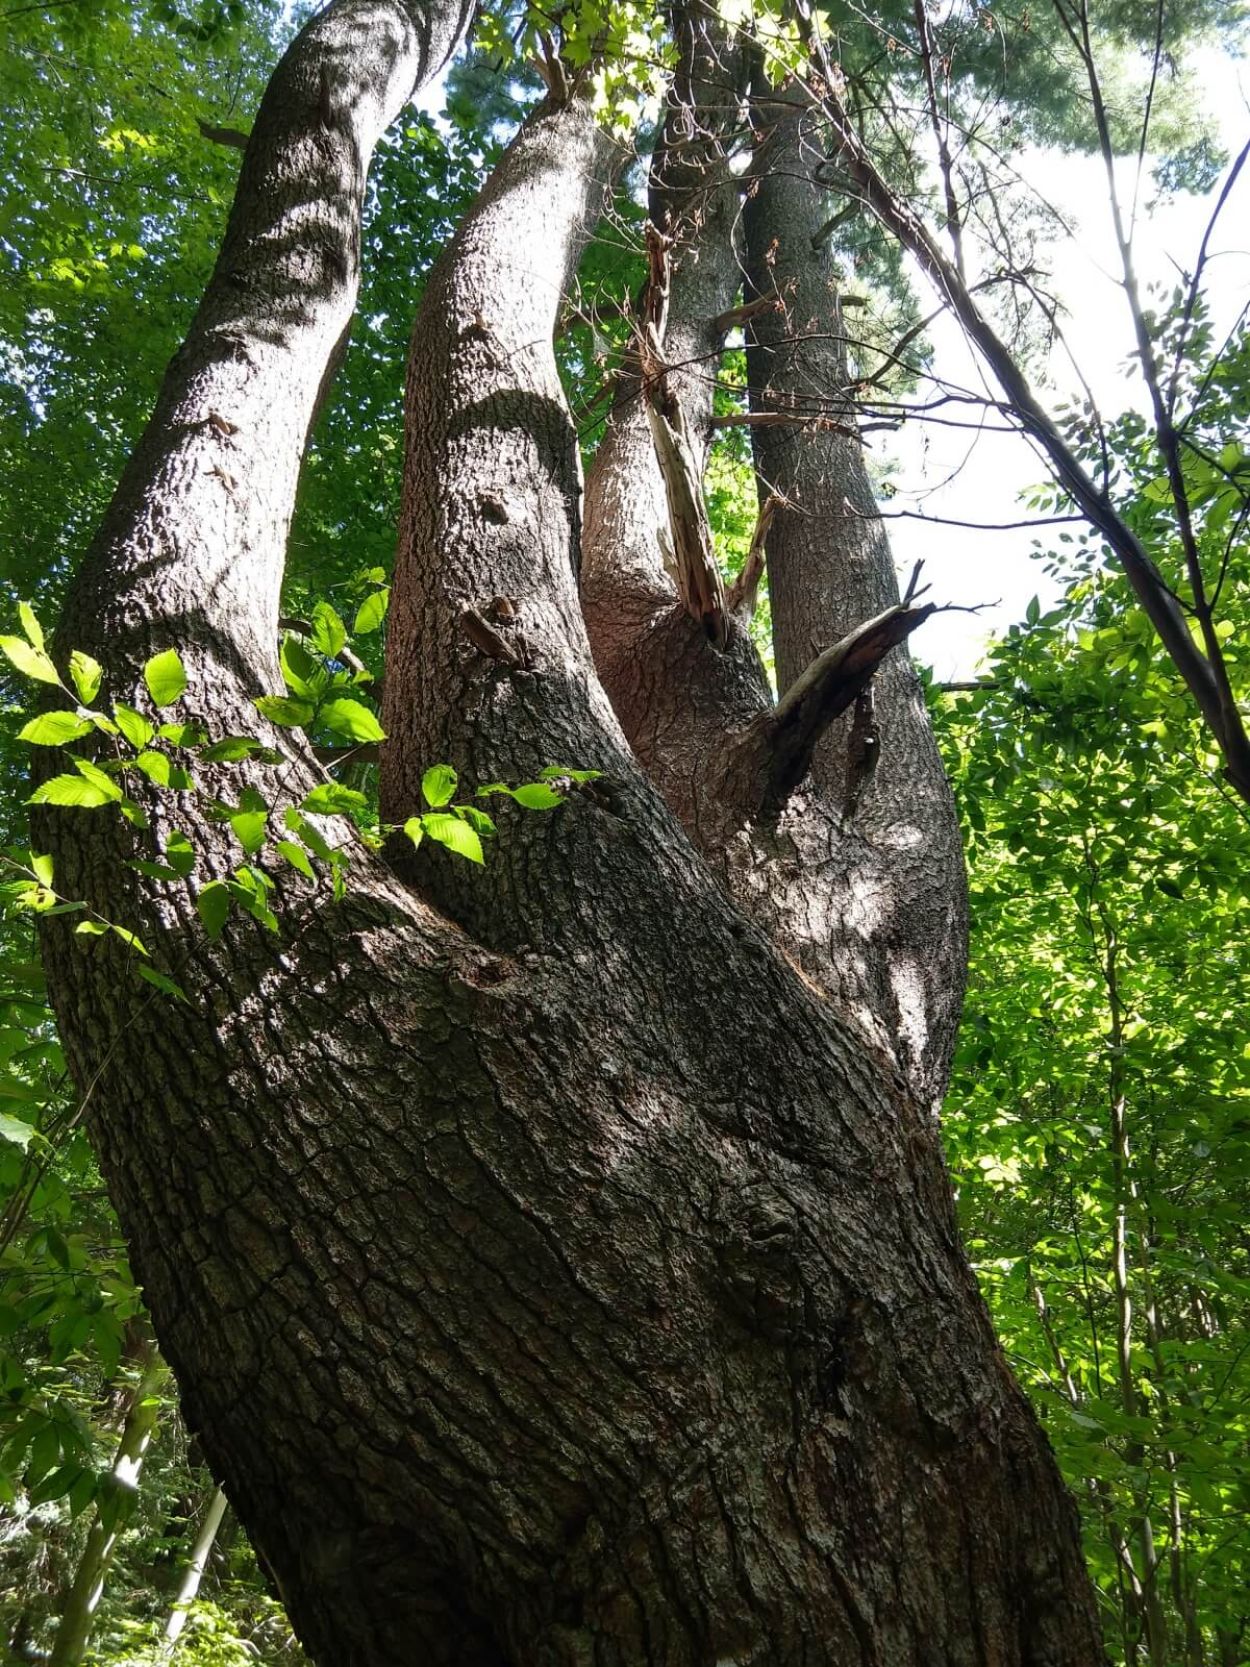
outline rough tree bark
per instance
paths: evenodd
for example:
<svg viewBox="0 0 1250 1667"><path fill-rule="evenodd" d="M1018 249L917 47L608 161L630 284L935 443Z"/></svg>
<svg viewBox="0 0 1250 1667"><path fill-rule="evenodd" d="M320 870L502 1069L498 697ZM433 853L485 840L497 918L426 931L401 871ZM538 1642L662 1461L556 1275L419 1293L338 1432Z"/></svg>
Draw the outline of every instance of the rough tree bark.
<svg viewBox="0 0 1250 1667"><path fill-rule="evenodd" d="M789 851L778 859L771 900L805 967L821 984L844 991L891 1040L916 1090L936 1108L945 1087L963 993L967 949L965 882L959 830L949 789L907 649L901 643L886 655L851 709L832 723L815 748L810 781L778 831ZM758 476L783 499L769 526L766 548L777 679L783 698L820 654L863 622L899 604L899 587L855 428L835 264L822 231L830 212L816 176L827 150L812 111L761 84L754 89L753 124L762 137L745 206L748 300L776 297L783 306L756 312L747 327L751 408L792 421L751 427ZM824 919L814 931L810 875L820 876Z"/></svg>
<svg viewBox="0 0 1250 1667"><path fill-rule="evenodd" d="M280 939L241 917L210 945L178 889L143 885L119 862L147 837L90 813L49 813L39 831L61 882L157 944L191 998L178 1012L131 978L121 951L48 922L49 977L75 1072L94 1086L93 1133L190 1423L275 1575L311 1656L336 1667L504 1667L907 1664L1088 1667L1102 1658L1074 1517L1044 1439L1004 1364L956 1237L950 1199L906 1078L740 908L638 765L596 676L578 606L578 452L550 353L561 291L602 203L615 158L577 101L535 113L437 267L415 328L404 515L388 656L383 805L396 820L414 806L421 765L447 758L472 776L522 776L547 761L597 767L606 775L548 814L513 817L484 873L421 851L403 874L360 850L342 903L293 875L281 880ZM189 703L215 732L255 729L251 696L273 683L282 545L303 437L350 304L362 164L381 121L455 40L464 18L373 0L337 0L293 49L261 108L218 274L71 598L60 639L105 661L113 695L145 704L136 669L149 651L176 644L192 672ZM208 875L232 865L226 834L190 802L178 811ZM291 741L269 797L298 796L317 766ZM501 596L493 653L469 618Z"/></svg>

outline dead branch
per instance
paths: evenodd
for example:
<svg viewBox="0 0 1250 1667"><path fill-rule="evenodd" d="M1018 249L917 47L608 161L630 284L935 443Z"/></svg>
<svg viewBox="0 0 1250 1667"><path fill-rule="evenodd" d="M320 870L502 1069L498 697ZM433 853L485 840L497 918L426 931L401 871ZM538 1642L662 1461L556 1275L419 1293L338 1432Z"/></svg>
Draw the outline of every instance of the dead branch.
<svg viewBox="0 0 1250 1667"><path fill-rule="evenodd" d="M202 137L213 143L227 147L245 150L249 141L248 134L232 127L220 126L210 123L201 118L197 118L197 126Z"/></svg>
<svg viewBox="0 0 1250 1667"><path fill-rule="evenodd" d="M724 586L715 557L701 481L693 457L680 407L673 403L667 415L662 407L662 395L657 398L653 391L659 384L649 384L647 409L658 464L663 478L668 506L673 576L680 599L687 612L701 623L708 637L723 649L727 640L728 620Z"/></svg>
<svg viewBox="0 0 1250 1667"><path fill-rule="evenodd" d="M756 608L758 588L765 566L767 535L776 511L784 501L780 494L773 492L766 499L760 508L747 555L742 568L728 589L726 595L726 605L730 614L749 620Z"/></svg>
<svg viewBox="0 0 1250 1667"><path fill-rule="evenodd" d="M729 309L717 316L713 322L713 329L718 334L724 334L732 328L769 311L784 311L784 300L778 295L760 297Z"/></svg>
<svg viewBox="0 0 1250 1667"><path fill-rule="evenodd" d="M902 601L860 625L812 661L771 710L761 715L743 734L739 742L740 770L744 764L752 810L762 818L775 818L808 773L816 745L831 723L856 700L889 650L902 642L938 609L931 603L918 607Z"/></svg>
<svg viewBox="0 0 1250 1667"><path fill-rule="evenodd" d="M680 402L670 394L662 348L668 306L671 240L648 222L645 232L649 271L644 291L638 348L647 413L657 460L664 483L669 514L668 545L664 552L682 605L720 649L726 645L728 630L725 589L716 560L701 480Z"/></svg>
<svg viewBox="0 0 1250 1667"><path fill-rule="evenodd" d="M377 763L379 758L379 748L377 743L370 742L346 746L317 746L312 749L316 760L327 768L332 769L345 764L370 763Z"/></svg>
<svg viewBox="0 0 1250 1667"><path fill-rule="evenodd" d="M782 411L752 411L714 415L710 425L715 429L738 427L785 427L808 428L823 432L834 432L859 441L861 437L859 430L819 413L808 414Z"/></svg>

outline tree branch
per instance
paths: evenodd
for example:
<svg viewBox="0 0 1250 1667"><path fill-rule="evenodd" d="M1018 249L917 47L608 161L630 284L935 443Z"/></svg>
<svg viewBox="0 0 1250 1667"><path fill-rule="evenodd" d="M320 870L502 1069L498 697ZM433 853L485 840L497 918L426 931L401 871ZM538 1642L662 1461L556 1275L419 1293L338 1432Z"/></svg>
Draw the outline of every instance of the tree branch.
<svg viewBox="0 0 1250 1667"><path fill-rule="evenodd" d="M868 153L839 94L845 78L831 62L810 17L806 19L808 43L820 87L811 95L833 128L844 161L861 194L881 222L919 262L993 372L1024 428L1042 447L1061 486L1111 547L1170 658L1186 683L1223 754L1231 781L1243 798L1250 802L1250 743L1221 671L1195 644L1186 615L1138 538L1118 514L1106 493L1096 486L1036 397L1011 352L981 312L961 276L914 211L897 197Z"/></svg>
<svg viewBox="0 0 1250 1667"><path fill-rule="evenodd" d="M761 505L747 555L742 568L729 587L726 594L726 605L729 613L749 619L755 611L759 584L765 568L767 535L775 513L784 500L780 494L772 491Z"/></svg>
<svg viewBox="0 0 1250 1667"><path fill-rule="evenodd" d="M817 657L772 708L748 727L739 744L749 783L748 792L758 814L766 819L776 817L809 771L816 746L832 722L851 705L868 684L884 657L938 610L935 604L914 605L914 596L867 620Z"/></svg>
<svg viewBox="0 0 1250 1667"><path fill-rule="evenodd" d="M197 126L202 137L209 141L226 147L246 150L249 140L248 134L231 127L214 125L201 118L197 118Z"/></svg>
<svg viewBox="0 0 1250 1667"><path fill-rule="evenodd" d="M669 546L666 553L681 603L719 648L724 648L729 633L724 584L716 560L699 469L691 447L681 402L669 395L661 347L669 297L669 240L648 222L646 230L649 275L643 298L643 320L639 343L643 387L656 457L664 484L669 514Z"/></svg>
<svg viewBox="0 0 1250 1667"><path fill-rule="evenodd" d="M738 427L787 427L812 428L827 432L835 432L859 441L861 437L859 430L818 413L809 414L785 411L745 411L714 415L710 425L715 429Z"/></svg>
<svg viewBox="0 0 1250 1667"><path fill-rule="evenodd" d="M772 311L784 311L784 303L780 296L764 296L731 308L720 314L713 322L713 330L718 334L727 333L731 328L749 321L765 312Z"/></svg>

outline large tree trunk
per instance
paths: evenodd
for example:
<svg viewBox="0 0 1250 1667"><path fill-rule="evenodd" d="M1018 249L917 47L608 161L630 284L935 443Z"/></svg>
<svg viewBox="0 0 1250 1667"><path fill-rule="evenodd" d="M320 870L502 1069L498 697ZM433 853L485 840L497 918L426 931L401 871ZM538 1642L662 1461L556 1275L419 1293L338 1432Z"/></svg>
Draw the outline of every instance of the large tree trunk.
<svg viewBox="0 0 1250 1667"><path fill-rule="evenodd" d="M473 778L526 775L545 762L598 767L606 776L546 815L516 813L484 872L420 850L403 874L358 850L343 902L294 877L281 882L280 939L239 918L210 946L187 899L124 879L131 831L70 810L44 820L60 880L158 945L191 997L177 1012L131 979L124 955L48 922L50 977L75 1072L95 1083L93 1131L190 1423L271 1568L312 1657L335 1667L503 1667L908 1664L1091 1667L1102 1658L1072 1510L1043 1437L1004 1364L955 1234L951 1202L905 1080L739 908L640 769L596 676L577 604L579 492L576 443L550 354L561 289L603 202L612 150L577 101L533 116L434 273L414 333L404 519L388 658L383 804L395 820L416 807L421 766L448 759ZM62 641L98 651L123 697L145 652L177 644L192 668L192 703L217 730L255 728L249 698L271 681L281 549L301 441L349 301L364 133L325 180L317 171L342 132L301 149L323 105L298 102L339 29L351 30L359 87L344 108L385 120L401 37L407 86L437 55L400 6L339 1L305 37L262 111L218 277L71 601ZM185 806L205 874L233 862L221 825ZM266 787L279 805L315 776L313 761L288 745L289 763ZM303 255L265 227L320 228ZM274 200L304 166L298 212ZM495 643L472 622L497 596Z"/></svg>
<svg viewBox="0 0 1250 1667"><path fill-rule="evenodd" d="M963 858L954 806L907 649L901 643L888 652L853 706L829 725L814 748L810 779L781 822L770 902L803 967L822 985L843 991L864 1017L885 1031L917 1093L935 1108L944 1092L961 1004L967 949ZM783 701L818 657L859 625L900 603L891 552L876 506L847 389L847 358L834 261L822 233L830 207L815 178L826 153L818 123L804 104L759 84L752 105L754 129L763 135L744 209L748 299L781 303L755 312L747 328L752 412L784 421L757 423L751 431L760 480L784 499L767 529L767 565L778 685ZM820 876L822 920L814 919L811 875Z"/></svg>

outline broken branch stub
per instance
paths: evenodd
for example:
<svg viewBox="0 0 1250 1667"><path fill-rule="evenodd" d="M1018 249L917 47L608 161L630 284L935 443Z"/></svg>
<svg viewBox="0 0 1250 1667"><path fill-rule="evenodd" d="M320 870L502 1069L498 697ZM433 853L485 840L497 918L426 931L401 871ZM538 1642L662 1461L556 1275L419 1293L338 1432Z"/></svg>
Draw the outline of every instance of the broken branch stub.
<svg viewBox="0 0 1250 1667"><path fill-rule="evenodd" d="M917 607L899 603L866 621L815 658L772 709L764 713L741 732L726 768L727 782L745 813L767 820L777 817L809 771L817 743L830 725L866 689L882 659L936 611L934 603Z"/></svg>

